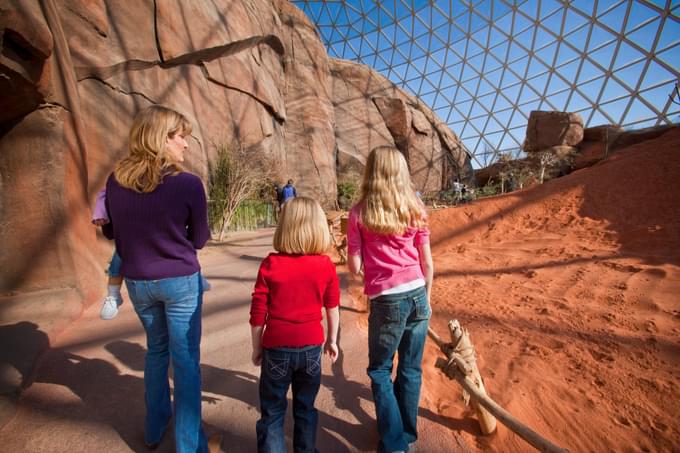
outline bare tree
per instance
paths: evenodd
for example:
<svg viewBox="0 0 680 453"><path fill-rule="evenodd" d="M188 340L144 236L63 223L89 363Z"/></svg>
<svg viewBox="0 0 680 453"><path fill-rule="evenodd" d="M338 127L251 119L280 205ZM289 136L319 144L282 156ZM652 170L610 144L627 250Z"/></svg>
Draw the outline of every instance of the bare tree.
<svg viewBox="0 0 680 453"><path fill-rule="evenodd" d="M539 182L541 185L544 181L546 169L552 167L558 163L558 159L556 155L550 151L544 151L539 154L539 161L538 159L539 167Z"/></svg>
<svg viewBox="0 0 680 453"><path fill-rule="evenodd" d="M276 167L272 162L268 162L260 156L248 153L237 143L228 144L217 144L217 158L209 186L211 202L211 226L219 231L219 240L222 241L238 207L246 200L252 197L265 186L269 185Z"/></svg>

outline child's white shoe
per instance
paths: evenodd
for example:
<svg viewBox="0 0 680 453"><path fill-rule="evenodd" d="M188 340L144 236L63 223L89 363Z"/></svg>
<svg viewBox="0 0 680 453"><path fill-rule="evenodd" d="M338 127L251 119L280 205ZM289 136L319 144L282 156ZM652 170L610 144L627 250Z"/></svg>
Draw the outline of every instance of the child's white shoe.
<svg viewBox="0 0 680 453"><path fill-rule="evenodd" d="M104 300L103 305L100 312L100 318L103 320L110 320L115 318L118 314L119 310L118 308L123 302L121 297L107 295Z"/></svg>

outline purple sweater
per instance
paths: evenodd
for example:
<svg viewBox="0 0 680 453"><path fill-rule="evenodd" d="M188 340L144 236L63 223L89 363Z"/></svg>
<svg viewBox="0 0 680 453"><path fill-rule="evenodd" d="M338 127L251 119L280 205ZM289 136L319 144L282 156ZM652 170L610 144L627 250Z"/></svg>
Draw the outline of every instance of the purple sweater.
<svg viewBox="0 0 680 453"><path fill-rule="evenodd" d="M139 193L120 186L113 175L109 177L106 186L106 205L110 222L102 227L104 235L110 239L114 239L117 250L122 259L121 275L134 280L155 280L190 275L200 270L196 250L202 248L210 236L207 218L207 205L205 193L201 180L193 174L183 172L173 176L166 176L163 181L152 193Z"/></svg>

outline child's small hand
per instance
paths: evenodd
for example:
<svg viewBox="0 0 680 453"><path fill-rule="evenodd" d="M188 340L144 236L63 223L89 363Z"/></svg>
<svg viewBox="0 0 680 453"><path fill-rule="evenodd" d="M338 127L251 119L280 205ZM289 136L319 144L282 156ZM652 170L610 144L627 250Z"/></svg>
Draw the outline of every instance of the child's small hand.
<svg viewBox="0 0 680 453"><path fill-rule="evenodd" d="M109 223L109 220L107 219L99 218L101 219L96 219L92 220L92 223L97 226L102 226Z"/></svg>
<svg viewBox="0 0 680 453"><path fill-rule="evenodd" d="M329 355L329 359L330 358L332 363L335 363L338 357L339 353L339 349L337 345L338 344L327 342L324 347L324 353Z"/></svg>
<svg viewBox="0 0 680 453"><path fill-rule="evenodd" d="M251 359L253 364L256 366L261 366L262 360L262 350L261 348L258 350L253 350Z"/></svg>

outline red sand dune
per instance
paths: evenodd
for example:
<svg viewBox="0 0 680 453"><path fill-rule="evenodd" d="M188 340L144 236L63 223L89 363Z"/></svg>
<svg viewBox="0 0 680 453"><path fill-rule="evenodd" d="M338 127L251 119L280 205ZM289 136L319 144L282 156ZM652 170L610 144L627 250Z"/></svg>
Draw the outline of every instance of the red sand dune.
<svg viewBox="0 0 680 453"><path fill-rule="evenodd" d="M478 363L490 396L522 421L552 441L575 452L680 451L680 399L678 395L680 374L680 131L677 127L659 138L623 150L602 163L534 188L431 213L431 228L436 271L433 295L433 327L441 336L447 335L447 320L457 319L469 330L478 355ZM496 434L482 438L472 410L462 405L460 387L431 366L440 353L433 345L427 345L423 405L447 418L454 430L459 430L467 444L484 451L531 451L529 445L500 424Z"/></svg>

